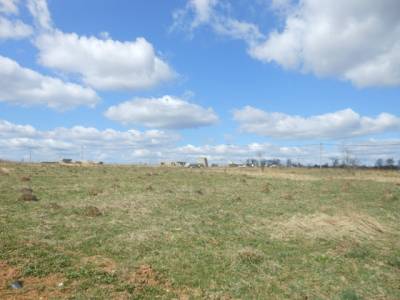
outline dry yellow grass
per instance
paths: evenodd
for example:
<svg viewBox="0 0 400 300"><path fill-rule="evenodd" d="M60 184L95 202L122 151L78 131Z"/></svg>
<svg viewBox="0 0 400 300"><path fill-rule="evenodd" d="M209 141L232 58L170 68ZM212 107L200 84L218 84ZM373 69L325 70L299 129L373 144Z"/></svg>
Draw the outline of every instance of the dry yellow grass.
<svg viewBox="0 0 400 300"><path fill-rule="evenodd" d="M381 224L374 218L365 214L334 215L332 216L322 213L317 213L310 215L295 215L288 219L280 220L272 223L272 237L285 240L298 237L317 238L326 238L330 239L351 238L356 240L361 239L373 239L378 238L382 234L391 231L385 225Z"/></svg>

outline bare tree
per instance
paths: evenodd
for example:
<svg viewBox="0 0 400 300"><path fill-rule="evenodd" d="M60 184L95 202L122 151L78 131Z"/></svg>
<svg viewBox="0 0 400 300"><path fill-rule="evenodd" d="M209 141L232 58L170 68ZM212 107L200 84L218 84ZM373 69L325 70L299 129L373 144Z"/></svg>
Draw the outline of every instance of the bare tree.
<svg viewBox="0 0 400 300"><path fill-rule="evenodd" d="M385 166L389 168L394 168L395 166L395 160L392 158L388 158L385 163Z"/></svg>
<svg viewBox="0 0 400 300"><path fill-rule="evenodd" d="M335 167L339 167L340 163L340 161L338 157L331 157L330 159L332 163L332 167L337 168Z"/></svg>
<svg viewBox="0 0 400 300"><path fill-rule="evenodd" d="M378 158L380 159L377 159L375 163L375 167L380 168L382 168L384 166L384 162L382 158Z"/></svg>

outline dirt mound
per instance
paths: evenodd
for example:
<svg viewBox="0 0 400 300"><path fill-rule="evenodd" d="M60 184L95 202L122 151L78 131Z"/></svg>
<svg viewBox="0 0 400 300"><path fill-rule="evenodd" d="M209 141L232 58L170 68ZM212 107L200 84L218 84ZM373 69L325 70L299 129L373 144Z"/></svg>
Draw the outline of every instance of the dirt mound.
<svg viewBox="0 0 400 300"><path fill-rule="evenodd" d="M83 208L83 215L91 217L97 217L102 215L102 213L97 207L93 206L87 206Z"/></svg>
<svg viewBox="0 0 400 300"><path fill-rule="evenodd" d="M338 239L346 237L351 237L357 239L372 239L382 234L387 231L382 224L381 224L371 216L361 214L341 215L332 216L322 213L315 214L306 216L302 215L296 215L285 221L279 221L272 224L273 231L272 236L273 238L284 239L290 239L299 236L305 236L309 238L323 238Z"/></svg>
<svg viewBox="0 0 400 300"><path fill-rule="evenodd" d="M27 182L31 181L31 177L29 176L23 176L19 179L23 182Z"/></svg>
<svg viewBox="0 0 400 300"><path fill-rule="evenodd" d="M39 200L37 196L33 194L33 190L31 188L25 187L20 190L22 194L19 198L20 201L37 201Z"/></svg>
<svg viewBox="0 0 400 300"><path fill-rule="evenodd" d="M0 299L63 299L67 298L66 290L59 287L58 285L64 281L61 275L57 274L52 274L48 276L39 278L35 277L30 277L22 278L18 269L7 264L7 263L0 261ZM10 288L10 284L16 280L20 280L23 284L23 288L14 290Z"/></svg>

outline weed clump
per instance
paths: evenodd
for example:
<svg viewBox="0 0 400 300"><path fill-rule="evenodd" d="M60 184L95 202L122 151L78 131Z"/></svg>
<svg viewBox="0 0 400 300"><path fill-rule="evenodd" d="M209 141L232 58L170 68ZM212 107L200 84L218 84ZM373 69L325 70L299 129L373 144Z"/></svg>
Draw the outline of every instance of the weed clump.
<svg viewBox="0 0 400 300"><path fill-rule="evenodd" d="M244 248L238 252L238 258L240 262L248 264L258 264L262 262L264 257L262 252L256 249L250 248Z"/></svg>
<svg viewBox="0 0 400 300"><path fill-rule="evenodd" d="M86 206L83 210L83 215L90 217L97 217L102 215L102 213L97 207L93 206Z"/></svg>
<svg viewBox="0 0 400 300"><path fill-rule="evenodd" d="M363 299L359 296L357 294L354 290L344 290L340 295L340 299L343 300L361 300Z"/></svg>
<svg viewBox="0 0 400 300"><path fill-rule="evenodd" d="M94 187L95 188L91 188L88 193L90 196L94 196L93 197L98 195L102 193L103 192L100 188Z"/></svg>
<svg viewBox="0 0 400 300"><path fill-rule="evenodd" d="M289 201L294 200L294 198L292 194L290 193L285 193L283 196L284 199Z"/></svg>
<svg viewBox="0 0 400 300"><path fill-rule="evenodd" d="M262 191L262 192L266 193L270 193L271 191L271 185L268 183L266 183L263 188Z"/></svg>
<svg viewBox="0 0 400 300"><path fill-rule="evenodd" d="M204 195L204 193L202 189L198 189L194 192L199 195Z"/></svg>
<svg viewBox="0 0 400 300"><path fill-rule="evenodd" d="M20 178L22 182L27 182L31 181L31 177L29 176L23 176Z"/></svg>

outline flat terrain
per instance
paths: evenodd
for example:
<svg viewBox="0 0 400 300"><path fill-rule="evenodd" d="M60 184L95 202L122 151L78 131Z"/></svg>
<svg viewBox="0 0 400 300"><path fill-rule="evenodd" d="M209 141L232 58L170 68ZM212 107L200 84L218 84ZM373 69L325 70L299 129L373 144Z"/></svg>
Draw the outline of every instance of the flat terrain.
<svg viewBox="0 0 400 300"><path fill-rule="evenodd" d="M266 169L264 173L253 169L191 169L120 166L90 166L30 165L1 163L0 168L0 299L155 299L400 299L400 173L395 171L358 171L340 170ZM15 290L9 288L10 283L18 279L22 281L24 288ZM27 194L33 197L19 198Z"/></svg>

